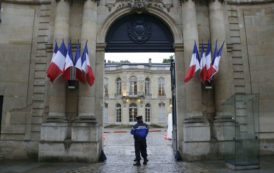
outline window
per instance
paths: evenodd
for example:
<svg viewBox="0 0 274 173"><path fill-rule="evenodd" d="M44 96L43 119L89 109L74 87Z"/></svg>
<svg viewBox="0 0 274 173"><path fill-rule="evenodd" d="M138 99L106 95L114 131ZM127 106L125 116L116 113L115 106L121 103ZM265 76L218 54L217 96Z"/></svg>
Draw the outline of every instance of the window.
<svg viewBox="0 0 274 173"><path fill-rule="evenodd" d="M159 109L158 116L158 121L162 123L166 123L166 112L165 103L159 103L159 107L158 111Z"/></svg>
<svg viewBox="0 0 274 173"><path fill-rule="evenodd" d="M1 134L1 126L2 116L2 112L3 100L3 96L0 96L0 136Z"/></svg>
<svg viewBox="0 0 274 173"><path fill-rule="evenodd" d="M2 22L1 15L2 9L2 5L0 1L0 24Z"/></svg>
<svg viewBox="0 0 274 173"><path fill-rule="evenodd" d="M104 108L104 113L103 111L104 115L104 123L107 123L108 121L108 105L109 104L105 103Z"/></svg>
<svg viewBox="0 0 274 173"><path fill-rule="evenodd" d="M145 122L150 122L150 120L151 116L150 118L151 113L150 104L146 104L145 109Z"/></svg>
<svg viewBox="0 0 274 173"><path fill-rule="evenodd" d="M165 84L165 79L162 77L160 77L158 81L158 96L165 96L165 92L164 88Z"/></svg>
<svg viewBox="0 0 274 173"><path fill-rule="evenodd" d="M116 104L116 122L121 122L121 106L118 102L118 104Z"/></svg>
<svg viewBox="0 0 274 173"><path fill-rule="evenodd" d="M137 105L135 103L131 103L129 107L129 122L133 122L136 121L137 109Z"/></svg>
<svg viewBox="0 0 274 173"><path fill-rule="evenodd" d="M121 95L121 78L117 78L116 81L116 95Z"/></svg>
<svg viewBox="0 0 274 173"><path fill-rule="evenodd" d="M129 88L130 86L129 91L129 95L137 95L137 78L133 76L131 78L130 76L129 84Z"/></svg>
<svg viewBox="0 0 274 173"><path fill-rule="evenodd" d="M147 78L145 80L145 95L148 96L150 95L150 80L151 79Z"/></svg>
<svg viewBox="0 0 274 173"><path fill-rule="evenodd" d="M108 78L104 78L104 96L108 97Z"/></svg>

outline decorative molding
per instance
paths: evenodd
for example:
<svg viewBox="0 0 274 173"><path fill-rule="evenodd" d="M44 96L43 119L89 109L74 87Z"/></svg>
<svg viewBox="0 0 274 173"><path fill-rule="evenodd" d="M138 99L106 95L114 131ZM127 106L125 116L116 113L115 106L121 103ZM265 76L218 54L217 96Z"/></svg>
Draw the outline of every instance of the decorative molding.
<svg viewBox="0 0 274 173"><path fill-rule="evenodd" d="M227 4L232 5L252 5L261 4L274 3L274 0L224 0Z"/></svg>
<svg viewBox="0 0 274 173"><path fill-rule="evenodd" d="M47 4L51 4L51 0L1 0L1 2L15 4L24 4L29 5L27 4L32 5L38 5Z"/></svg>
<svg viewBox="0 0 274 173"><path fill-rule="evenodd" d="M138 12L147 11L145 10L149 7L152 7L157 8L162 10L166 9L169 12L172 7L173 7L173 3L172 0L106 0L105 6L108 8L109 12L114 8L117 10L118 10L129 7Z"/></svg>

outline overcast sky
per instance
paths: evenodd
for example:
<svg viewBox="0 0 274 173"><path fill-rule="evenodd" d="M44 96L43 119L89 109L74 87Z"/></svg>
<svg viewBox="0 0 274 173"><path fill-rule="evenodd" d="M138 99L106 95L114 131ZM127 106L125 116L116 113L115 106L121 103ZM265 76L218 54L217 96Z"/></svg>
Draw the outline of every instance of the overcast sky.
<svg viewBox="0 0 274 173"><path fill-rule="evenodd" d="M106 62L109 60L113 61L128 60L133 63L147 63L149 60L150 57L152 59L152 63L162 63L163 59L165 58L165 59L169 58L170 55L174 55L174 53L105 53L105 56Z"/></svg>

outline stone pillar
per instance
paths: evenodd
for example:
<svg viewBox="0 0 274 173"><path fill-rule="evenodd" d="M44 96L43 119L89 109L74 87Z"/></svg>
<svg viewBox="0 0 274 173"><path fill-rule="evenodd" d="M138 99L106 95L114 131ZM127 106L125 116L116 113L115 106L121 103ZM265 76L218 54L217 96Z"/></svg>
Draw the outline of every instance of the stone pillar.
<svg viewBox="0 0 274 173"><path fill-rule="evenodd" d="M191 57L193 49L194 42L195 40L198 47L199 45L198 38L198 34L196 18L196 13L195 2L192 0L185 0L183 4L182 5L183 27L184 49L185 71L185 75L187 71L191 60ZM198 117L202 116L201 91L201 83L199 77L195 76L195 77L191 79L188 83L184 83L185 85L187 95L186 96L186 113L187 113L185 118Z"/></svg>
<svg viewBox="0 0 274 173"><path fill-rule="evenodd" d="M176 101L177 123L177 129L173 129L177 132L177 151L181 152L183 147L182 145L183 143L183 126L182 126L185 114L185 103L186 105L185 98L185 91L184 78L181 76L185 76L185 70L181 67L185 67L184 54L183 48L183 44L178 44L178 43L174 45L175 55L176 62L175 65L176 72L175 70L176 76ZM183 154L181 153L180 153L181 155Z"/></svg>
<svg viewBox="0 0 274 173"><path fill-rule="evenodd" d="M199 160L203 158L210 153L210 127L208 122L203 115L202 108L202 96L201 83L198 72L196 76L187 83L183 83L185 90L185 100L184 104L185 106L183 122L183 145L182 143L183 151L183 159L188 160ZM199 47L198 34L197 24L196 19L196 9L194 0L184 0L182 6L183 30L184 46L184 50L185 70L185 75L188 69L191 59L193 49L194 41L196 41L197 47ZM177 103L178 107L183 106L178 104ZM183 115L177 114L178 117ZM180 124L177 125L180 126Z"/></svg>
<svg viewBox="0 0 274 173"><path fill-rule="evenodd" d="M232 67L231 58L227 56L226 39L226 34L225 30L226 30L225 24L224 9L222 2L219 1L221 0L211 0L209 4L210 29L211 37L212 49L214 53L216 39L218 42L218 50L223 42L224 41L225 43L223 47L222 54L222 56L220 62L219 71L214 78L215 97L216 113L217 116L222 116L222 108L221 104L225 102L226 100L232 96L232 86L233 82L232 75Z"/></svg>
<svg viewBox="0 0 274 173"><path fill-rule="evenodd" d="M68 149L64 143L70 138L70 128L69 130L66 114L66 86L61 77L52 84L50 84L49 93L49 113L48 117L47 122L43 123L41 127L41 133L39 147L39 161L55 159L62 160L67 160L67 153ZM61 1L57 1L56 7L54 35L54 45L56 40L59 45L61 45L63 39L67 46L69 38L69 21L70 7L69 2L63 0L59 0Z"/></svg>
<svg viewBox="0 0 274 173"><path fill-rule="evenodd" d="M66 118L65 113L66 93L65 95L66 91L65 83L61 80L63 79L59 77L54 83L49 85L50 89L49 90L49 111L48 120L51 121L64 121ZM63 39L66 43L68 43L69 37L69 15L70 9L69 4L66 0L61 0L57 2L55 18L54 37L54 46L56 40L59 46L60 46Z"/></svg>
<svg viewBox="0 0 274 173"><path fill-rule="evenodd" d="M98 125L99 131L98 135L99 145L99 151L103 149L103 131L102 131L104 123L103 117L104 101L103 103L104 98L103 93L103 86L102 88L104 81L104 64L105 46L107 45L103 44L97 44L96 55L96 80L95 84L96 94L96 106L95 104L96 110L96 121ZM121 110L122 111L124 107L122 103L121 106ZM123 119L123 114L121 111L122 114L122 121Z"/></svg>
<svg viewBox="0 0 274 173"><path fill-rule="evenodd" d="M211 0L209 3L209 10L210 28L212 48L212 52L214 52L216 39L218 42L218 50L223 42L225 42L223 47L222 54L219 66L219 72L215 75L214 80L215 98L216 116L214 122L214 137L218 142L218 146L215 147L216 152L222 155L226 153L227 148L225 146L233 145L233 134L235 134L235 122L232 118L231 113L224 111L222 104L228 99L232 96L232 86L233 82L232 73L232 68L231 57L227 57L226 38L226 32L224 12L224 8L221 0ZM224 133L228 134L232 135L224 135Z"/></svg>
<svg viewBox="0 0 274 173"><path fill-rule="evenodd" d="M70 151L71 155L78 159L83 160L90 162L94 162L98 161L101 152L100 148L102 141L100 144L100 139L102 138L101 131L102 127L98 126L95 107L96 103L96 95L95 90L97 83L97 79L95 79L94 85L90 87L87 83L83 83L79 82L79 91L78 114L78 119L72 123L71 134L71 143ZM97 10L97 3L93 0L85 0L83 8L82 28L81 37L81 47L83 52L86 42L88 47L88 52L90 60L90 64L96 78L97 78L96 71L96 46ZM100 115L102 116L103 110ZM83 150L84 147L87 150Z"/></svg>
<svg viewBox="0 0 274 173"><path fill-rule="evenodd" d="M96 1L92 0L86 0L84 3L83 13L82 24L81 41L81 45L82 51L84 48L87 41L87 43L89 56L90 60L91 68L92 68L95 75L95 84L91 87L86 83L84 84L80 82L79 85L79 96L78 113L79 119L85 119L94 120L96 119L95 112L95 86L97 81L95 71L96 73L96 38L97 34L96 30L97 26L97 5Z"/></svg>

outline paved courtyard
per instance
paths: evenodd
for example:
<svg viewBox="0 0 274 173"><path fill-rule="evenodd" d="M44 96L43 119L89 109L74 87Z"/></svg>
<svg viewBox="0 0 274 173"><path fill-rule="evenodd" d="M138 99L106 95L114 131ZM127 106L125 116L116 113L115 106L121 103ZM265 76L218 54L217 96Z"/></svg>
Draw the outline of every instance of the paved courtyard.
<svg viewBox="0 0 274 173"><path fill-rule="evenodd" d="M138 167L133 166L134 153L133 140L132 136L129 133L129 129L105 129L104 137L105 135L104 150L107 156L107 160L105 162L92 164L86 163L47 163L24 161L0 161L0 173L231 173L235 172L240 173L274 173L274 157L265 157L261 158L261 168L256 170L238 171L229 170L222 161L189 162L176 162L172 153L171 141L165 139L165 129L151 129L155 132L150 132L147 140L148 146L148 158L149 160L148 165L142 165Z"/></svg>

